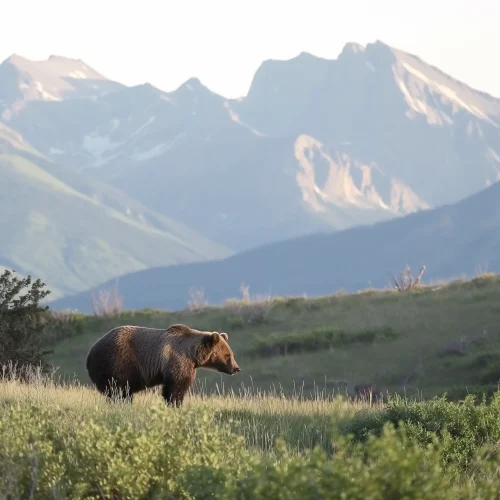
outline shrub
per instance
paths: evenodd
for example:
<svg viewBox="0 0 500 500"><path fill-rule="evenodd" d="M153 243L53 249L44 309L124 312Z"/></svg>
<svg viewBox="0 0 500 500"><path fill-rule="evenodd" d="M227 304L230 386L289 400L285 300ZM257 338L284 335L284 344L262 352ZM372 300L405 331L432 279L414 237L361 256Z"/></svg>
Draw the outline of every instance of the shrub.
<svg viewBox="0 0 500 500"><path fill-rule="evenodd" d="M289 354L298 354L304 352L309 352L338 347L344 347L358 343L369 343L385 341L394 339L399 336L395 331L388 327L386 328L369 330L358 332L347 332L342 330L329 328L321 328L315 329L309 332L284 334L276 333L258 337L254 340L249 349L249 353L254 355L266 357L277 356L285 356Z"/></svg>
<svg viewBox="0 0 500 500"><path fill-rule="evenodd" d="M443 465L465 470L477 452L489 442L495 442L500 440L500 393L496 392L488 404L485 397L478 405L473 395L469 395L462 401L458 403L447 401L445 396L424 402L408 401L396 396L390 400L388 406L383 410L376 412L360 412L355 418L340 425L344 433L353 434L355 440L359 442L366 441L370 434L379 435L387 422L397 427L403 422L409 438L423 447L430 444L434 435L441 441L443 448Z"/></svg>
<svg viewBox="0 0 500 500"><path fill-rule="evenodd" d="M90 318L79 312L67 310L63 311L58 311L48 310L43 317L46 323L43 339L43 346L51 346L66 339L78 336L84 333L84 325L89 322Z"/></svg>
<svg viewBox="0 0 500 500"><path fill-rule="evenodd" d="M494 498L496 476L484 474L476 476L473 489L466 478L461 479L451 470L442 470L445 449L436 437L431 435L429 446L421 446L409 436L406 426L395 429L386 424L381 430L380 437L371 436L363 443L357 443L348 438L337 438L334 459L318 448L306 455L299 455L289 450L280 439L276 443L275 458L267 458L248 451L240 438L221 425L215 425L212 413L205 408L174 410L159 404L138 412L132 420L121 419L126 409L112 404L113 413L107 414L98 409L87 409L84 414L63 408L37 405L26 402L3 406L0 415L0 493L1 498L143 499L154 498L197 499L215 498L225 500L236 498L262 500L270 498L306 500L319 498L380 499L389 498L426 499L461 499ZM475 470L487 471L486 462L498 465L498 457L490 451L474 458Z"/></svg>
<svg viewBox="0 0 500 500"><path fill-rule="evenodd" d="M68 309L62 311L48 310L45 315L45 319L47 320L47 323L58 326L69 325L75 324L81 316L83 318L83 314L75 310L75 311Z"/></svg>
<svg viewBox="0 0 500 500"><path fill-rule="evenodd" d="M235 498L266 499L270 498L285 499L347 498L356 500L373 499L438 499L480 498L481 492L480 486L473 491L467 483L461 485L453 473L443 473L441 466L442 448L437 441L431 446L423 448L413 443L406 437L404 428L396 430L386 425L379 438L372 437L362 446L349 446L347 441L339 440L340 447L334 459L329 461L324 452L316 449L310 457L294 456L287 452L286 448L282 447L280 460L272 465L262 461L254 465L245 479L237 483Z"/></svg>
<svg viewBox="0 0 500 500"><path fill-rule="evenodd" d="M234 298L228 299L224 303L224 308L243 318L246 323L256 324L260 324L266 321L270 312L275 304L271 295L263 295L251 296L248 285L241 285L240 290L242 295L241 299Z"/></svg>
<svg viewBox="0 0 500 500"><path fill-rule="evenodd" d="M0 416L0 496L19 498L118 498L122 499L151 498L179 498L192 498L189 492L193 488L192 481L196 479L213 494L225 487L225 482L241 474L248 465L248 456L241 438L231 435L223 427L215 428L208 411L188 411L176 412L161 405L154 406L135 420L124 424L117 420L106 421L96 410L83 415L72 413L69 417L66 409L25 404L4 408Z"/></svg>
<svg viewBox="0 0 500 500"><path fill-rule="evenodd" d="M16 380L0 380L0 498L145 499L275 499L305 500L321 498L377 499L394 498L419 499L498 499L500 452L498 444L498 412L500 393L495 404L456 404L440 399L424 403L395 400L386 411L359 411L359 406L334 406L337 423L325 413L315 413L318 407L310 404L301 408L286 405L288 413L274 412L272 407L278 399L247 404L248 413L230 412L225 399L222 406L210 399L177 410L157 402L152 405L113 403L95 404L88 389L50 384L51 377L45 376L46 383L27 391L15 391ZM257 427L271 439L271 446L253 441L248 433ZM352 418L351 434L345 435L346 428L337 426L338 418ZM376 431L359 434L362 427Z"/></svg>
<svg viewBox="0 0 500 500"><path fill-rule="evenodd" d="M48 323L45 332L43 340L43 347L52 346L64 340L82 335L85 331L84 327L87 319L83 317L77 320L73 323L59 324Z"/></svg>
<svg viewBox="0 0 500 500"><path fill-rule="evenodd" d="M209 304L208 300L205 296L204 290L203 288L197 289L189 289L189 294L190 298L188 302L188 310L194 313L198 313L204 310Z"/></svg>
<svg viewBox="0 0 500 500"><path fill-rule="evenodd" d="M48 308L39 306L39 302L49 295L50 291L44 289L46 285L38 279L33 282L30 276L20 279L9 270L5 270L0 277L0 364L5 364L10 361L21 365L32 364L39 364L46 366L42 358L50 352L41 350L41 342L46 322L42 319L43 314Z"/></svg>
<svg viewBox="0 0 500 500"><path fill-rule="evenodd" d="M91 293L91 303L94 316L111 317L119 316L122 311L123 305L123 298L118 291L118 286L116 283L114 288L101 289L98 293Z"/></svg>
<svg viewBox="0 0 500 500"><path fill-rule="evenodd" d="M398 290L398 292L406 292L414 289L420 287L421 279L426 269L426 265L422 266L417 277L413 277L410 266L407 265L404 270L400 273L399 277L393 277L393 282L394 288Z"/></svg>

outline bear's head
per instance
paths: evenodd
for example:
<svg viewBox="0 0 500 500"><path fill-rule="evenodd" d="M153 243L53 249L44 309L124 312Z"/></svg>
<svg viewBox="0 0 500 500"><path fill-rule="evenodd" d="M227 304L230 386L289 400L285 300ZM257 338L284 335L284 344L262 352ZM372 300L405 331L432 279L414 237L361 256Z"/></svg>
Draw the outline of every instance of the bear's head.
<svg viewBox="0 0 500 500"><path fill-rule="evenodd" d="M241 371L235 360L233 352L228 343L228 337L227 333L212 332L212 333L203 335L202 344L198 352L198 363L199 367L205 368L228 374L233 375Z"/></svg>

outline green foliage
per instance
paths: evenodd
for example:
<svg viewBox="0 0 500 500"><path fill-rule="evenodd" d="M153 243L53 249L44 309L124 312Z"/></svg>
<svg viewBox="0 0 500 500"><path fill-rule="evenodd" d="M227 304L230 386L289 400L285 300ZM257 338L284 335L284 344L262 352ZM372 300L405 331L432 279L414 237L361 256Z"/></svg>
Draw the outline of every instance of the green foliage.
<svg viewBox="0 0 500 500"><path fill-rule="evenodd" d="M341 330L327 327L325 328L318 328L308 332L283 334L275 333L264 336L258 336L251 345L249 349L249 353L254 355L266 357L311 352L338 347L346 347L353 344L367 344L395 339L399 336L392 328L388 327L381 329L372 329L359 332L348 332Z"/></svg>
<svg viewBox="0 0 500 500"><path fill-rule="evenodd" d="M500 380L500 353L496 352L489 352L478 355L470 364L470 367L479 371L480 375L480 382L484 384L497 384Z"/></svg>
<svg viewBox="0 0 500 500"><path fill-rule="evenodd" d="M19 365L36 364L44 364L43 357L50 352L41 350L40 346L45 325L40 316L47 308L41 308L39 304L51 291L44 290L45 284L40 280L32 281L31 277L19 278L10 271L6 269L0 277L0 365L12 362Z"/></svg>
<svg viewBox="0 0 500 500"><path fill-rule="evenodd" d="M259 463L255 465L245 479L238 484L235 498L268 499L314 499L318 498L333 499L341 498L356 499L437 499L478 498L481 493L479 487L473 492L467 484L457 484L455 475L443 472L440 466L442 451L438 443L431 447L423 448L411 443L405 435L404 429L396 430L386 427L380 438L372 438L363 446L348 446L348 441L339 441L340 448L332 461L321 450L316 450L308 457L290 455L284 446L280 447L281 455L280 460L273 464Z"/></svg>
<svg viewBox="0 0 500 500"><path fill-rule="evenodd" d="M395 429L387 423L381 427L379 437L371 436L361 443L347 438L336 438L334 458L317 448L305 454L292 453L281 439L276 441L274 458L265 457L246 449L243 438L231 433L227 426L215 422L213 412L206 407L174 409L159 404L135 412L133 419L122 419L131 408L120 404L109 405L110 413L104 414L96 408L80 412L65 407L35 404L26 401L13 404L0 400L0 494L1 498L144 499L170 498L181 499L263 499L304 500L320 498L379 499L395 498L418 499L468 499L495 498L500 460L491 447L474 457L473 470L469 476L458 476L452 469L443 469L447 446L431 433L425 445L417 439L408 424Z"/></svg>
<svg viewBox="0 0 500 500"><path fill-rule="evenodd" d="M389 423L397 427L403 422L409 438L423 447L431 443L434 436L438 437L442 444L443 452L443 465L462 470L467 469L474 457L486 444L500 441L500 393L496 392L488 404L485 399L478 403L473 395L468 395L463 401L456 403L448 401L445 396L422 402L410 401L395 396L384 410L369 413L361 412L355 419L345 421L341 427L345 433L353 434L355 440L359 442L366 441L370 434L380 435L385 424Z"/></svg>
<svg viewBox="0 0 500 500"><path fill-rule="evenodd" d="M44 316L46 323L46 327L43 339L43 346L52 346L63 340L80 336L92 321L96 323L95 319L91 317L88 317L81 313L75 313L52 311L49 310Z"/></svg>
<svg viewBox="0 0 500 500"><path fill-rule="evenodd" d="M246 323L244 318L240 315L236 315L238 316L227 316L226 321L227 329L234 330L242 329L244 328Z"/></svg>
<svg viewBox="0 0 500 500"><path fill-rule="evenodd" d="M474 358L469 364L471 368L482 368L488 366L496 365L500 364L500 353L496 352L489 352L487 353L483 353L476 356Z"/></svg>
<svg viewBox="0 0 500 500"><path fill-rule="evenodd" d="M500 392L487 404L470 399L454 404L442 398L420 403L395 399L386 407L375 408L334 399L301 400L260 393L256 396L202 397L191 396L182 409L168 408L150 393L138 397L132 405L120 402L108 403L95 391L78 385L56 383L52 376L43 375L29 384L21 384L13 377L0 379L0 498L81 499L257 499L400 499L497 499L500 476L499 418Z"/></svg>
<svg viewBox="0 0 500 500"><path fill-rule="evenodd" d="M486 370L485 371L481 377L480 381L484 384L492 384L500 382L500 367L496 366L497 367L490 367Z"/></svg>
<svg viewBox="0 0 500 500"><path fill-rule="evenodd" d="M193 498L189 493L193 477L211 476L213 485L205 485L213 491L224 486L224 481L243 473L249 459L241 438L231 435L222 427L215 429L208 411L172 411L164 406L154 406L141 417L122 425L103 421L102 416L89 410L85 415L72 414L69 422L66 409L25 404L4 408L0 417L0 496L28 497L30 491L36 492L36 498L112 498L164 498L160 492L168 492L171 498Z"/></svg>

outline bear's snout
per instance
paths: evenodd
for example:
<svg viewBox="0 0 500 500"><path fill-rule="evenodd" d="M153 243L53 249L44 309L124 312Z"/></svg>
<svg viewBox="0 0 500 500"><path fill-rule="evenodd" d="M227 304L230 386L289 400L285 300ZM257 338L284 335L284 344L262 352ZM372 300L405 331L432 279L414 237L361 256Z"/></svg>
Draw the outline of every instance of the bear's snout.
<svg viewBox="0 0 500 500"><path fill-rule="evenodd" d="M233 375L240 372L241 370L239 366L234 366L236 367L233 367L232 371L232 375Z"/></svg>

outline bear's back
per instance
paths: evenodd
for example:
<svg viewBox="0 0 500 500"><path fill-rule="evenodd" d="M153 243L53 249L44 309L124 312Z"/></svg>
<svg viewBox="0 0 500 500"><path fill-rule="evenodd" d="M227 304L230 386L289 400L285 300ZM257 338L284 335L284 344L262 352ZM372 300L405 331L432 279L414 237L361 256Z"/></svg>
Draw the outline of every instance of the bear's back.
<svg viewBox="0 0 500 500"><path fill-rule="evenodd" d="M119 358L124 356L129 359L133 359L142 354L151 353L157 351L161 344L166 331L165 329L157 329L127 325L113 328L96 341L90 350L87 359L87 368L93 359L101 363L107 361L113 364Z"/></svg>
<svg viewBox="0 0 500 500"><path fill-rule="evenodd" d="M148 385L154 379L158 377L162 363L162 356L168 343L168 335L165 329L159 329L125 325L110 330L97 341L91 349L87 357L87 367L91 380L97 383L113 378L120 382L127 380L134 386Z"/></svg>
<svg viewBox="0 0 500 500"><path fill-rule="evenodd" d="M92 380L112 377L120 379L133 374L141 377L146 383L157 378L165 366L171 362L173 358L180 356L182 358L191 357L200 341L200 337L211 333L192 329L184 325L179 324L162 329L128 325L117 327L109 331L94 344L87 357L87 367Z"/></svg>

